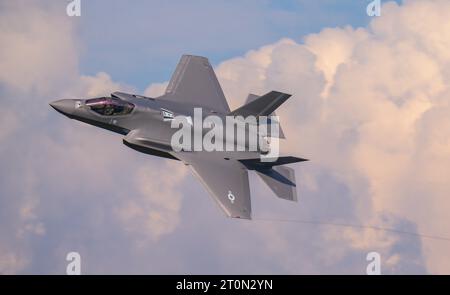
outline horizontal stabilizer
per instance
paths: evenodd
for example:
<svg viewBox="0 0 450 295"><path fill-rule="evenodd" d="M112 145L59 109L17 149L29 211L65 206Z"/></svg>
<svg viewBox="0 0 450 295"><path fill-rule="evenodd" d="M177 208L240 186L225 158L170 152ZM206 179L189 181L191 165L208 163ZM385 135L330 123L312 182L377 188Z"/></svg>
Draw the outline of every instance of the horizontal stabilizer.
<svg viewBox="0 0 450 295"><path fill-rule="evenodd" d="M247 103L241 107L228 114L231 116L241 116L245 117L252 116L268 116L274 112L278 107L288 99L292 95L276 91L272 91L251 101Z"/></svg>
<svg viewBox="0 0 450 295"><path fill-rule="evenodd" d="M289 167L278 166L273 168L263 169L257 169L256 172L261 178L278 197L287 200L293 201L297 201L297 194L295 180L295 170Z"/></svg>

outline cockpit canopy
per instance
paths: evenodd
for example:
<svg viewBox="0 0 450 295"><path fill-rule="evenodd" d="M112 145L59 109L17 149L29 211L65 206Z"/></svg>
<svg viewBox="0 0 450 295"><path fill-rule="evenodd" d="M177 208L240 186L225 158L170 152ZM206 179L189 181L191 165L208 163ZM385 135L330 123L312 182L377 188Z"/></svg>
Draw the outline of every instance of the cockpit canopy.
<svg viewBox="0 0 450 295"><path fill-rule="evenodd" d="M125 101L109 97L103 97L99 98L90 99L86 100L86 105L90 107L91 110L101 115L107 116L124 115L129 114L133 110L134 106L133 104Z"/></svg>

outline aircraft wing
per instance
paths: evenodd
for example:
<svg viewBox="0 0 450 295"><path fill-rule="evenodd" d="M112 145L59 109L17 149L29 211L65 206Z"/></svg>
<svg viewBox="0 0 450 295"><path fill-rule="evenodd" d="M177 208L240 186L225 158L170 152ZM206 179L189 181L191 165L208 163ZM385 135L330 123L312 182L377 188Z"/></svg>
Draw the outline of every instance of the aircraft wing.
<svg viewBox="0 0 450 295"><path fill-rule="evenodd" d="M203 184L227 216L235 218L251 219L251 203L249 186L248 173L244 165L234 159L224 160L223 153L217 152L172 152L171 154L185 163L190 166L196 176Z"/></svg>
<svg viewBox="0 0 450 295"><path fill-rule="evenodd" d="M174 101L187 102L197 106L204 107L210 110L226 114L230 112L228 104L215 74L214 71L207 58L198 56L188 55L183 55L180 60L172 77L168 85L165 93L161 98Z"/></svg>

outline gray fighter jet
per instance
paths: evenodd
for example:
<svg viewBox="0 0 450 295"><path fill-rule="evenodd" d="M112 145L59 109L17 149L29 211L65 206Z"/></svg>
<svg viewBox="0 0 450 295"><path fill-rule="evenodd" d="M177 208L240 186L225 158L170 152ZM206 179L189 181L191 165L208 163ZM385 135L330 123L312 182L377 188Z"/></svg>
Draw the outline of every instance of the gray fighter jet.
<svg viewBox="0 0 450 295"><path fill-rule="evenodd" d="M270 162L261 160L262 151L191 151L174 149L171 141L172 135L178 130L171 127L171 122L175 116L184 116L191 119L194 114L194 108L201 108L203 117L213 114L221 118L228 116L269 116L284 102L289 98L289 94L273 91L261 96L250 94L242 107L231 111L218 81L208 59L201 56L183 55L169 83L164 95L154 98L114 91L111 96L87 99L63 99L49 103L54 109L70 118L112 131L123 135L123 143L133 149L151 155L181 161L190 167L228 217L251 219L251 202L248 175L248 170L254 170L279 198L297 202L297 198L294 169L280 165L303 161L306 159L289 156L280 157ZM277 137L284 138L282 129Z"/></svg>

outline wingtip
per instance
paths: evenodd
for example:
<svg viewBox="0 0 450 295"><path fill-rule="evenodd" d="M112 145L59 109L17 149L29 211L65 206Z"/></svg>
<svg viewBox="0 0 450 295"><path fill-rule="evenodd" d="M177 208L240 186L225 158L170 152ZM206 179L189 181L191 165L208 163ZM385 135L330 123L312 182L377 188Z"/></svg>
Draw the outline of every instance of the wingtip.
<svg viewBox="0 0 450 295"><path fill-rule="evenodd" d="M292 96L292 94L283 92L281 91L273 90L270 92L274 93L279 96L286 96L286 98L288 98Z"/></svg>

